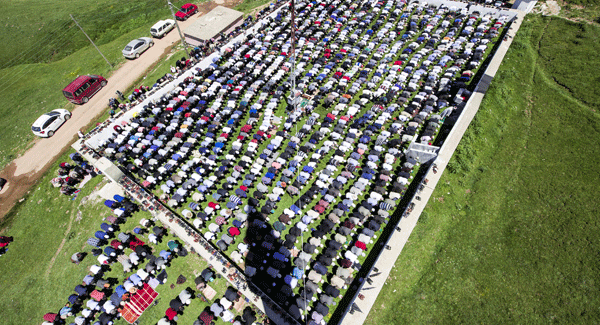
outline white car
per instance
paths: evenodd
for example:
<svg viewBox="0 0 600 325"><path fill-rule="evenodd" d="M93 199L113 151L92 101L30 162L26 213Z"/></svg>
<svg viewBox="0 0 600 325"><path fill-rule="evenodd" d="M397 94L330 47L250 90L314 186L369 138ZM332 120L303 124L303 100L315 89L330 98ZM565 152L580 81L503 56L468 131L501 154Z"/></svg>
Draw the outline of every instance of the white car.
<svg viewBox="0 0 600 325"><path fill-rule="evenodd" d="M154 41L150 38L146 37L143 37L133 40L126 45L122 52L125 57L131 59L138 58L140 55L142 53L150 47L154 45Z"/></svg>
<svg viewBox="0 0 600 325"><path fill-rule="evenodd" d="M173 29L175 25L175 21L171 19L167 19L165 20L161 20L152 26L150 32L153 37L160 38L164 37L165 35Z"/></svg>
<svg viewBox="0 0 600 325"><path fill-rule="evenodd" d="M55 131L71 117L71 113L64 109L56 109L52 111L44 114L37 119L33 124L31 129L34 134L40 137L50 137L54 135Z"/></svg>

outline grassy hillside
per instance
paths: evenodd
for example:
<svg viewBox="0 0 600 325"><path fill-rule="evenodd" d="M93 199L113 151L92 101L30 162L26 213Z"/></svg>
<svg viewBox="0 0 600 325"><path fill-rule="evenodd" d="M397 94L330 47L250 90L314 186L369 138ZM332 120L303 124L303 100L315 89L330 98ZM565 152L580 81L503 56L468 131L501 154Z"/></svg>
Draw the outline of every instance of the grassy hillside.
<svg viewBox="0 0 600 325"><path fill-rule="evenodd" d="M599 166L600 120L597 108L600 97L597 91L598 69L593 69L600 61L597 55L600 44L588 41L600 38L600 28L550 17L530 16L521 28L486 96L479 112L466 134L389 278L365 324L481 323L485 324L596 323L600 320L600 290L598 252L600 248L598 214Z"/></svg>
<svg viewBox="0 0 600 325"><path fill-rule="evenodd" d="M171 13L166 6L166 1L149 0L129 2L111 0L91 1L13 1L10 6L4 6L0 14L0 26L4 27L0 37L0 41L3 45L0 52L0 116L0 169L22 152L34 137L30 130L31 123L41 114L47 111L66 106L67 110L73 108L62 95L61 90L78 75L87 74L97 74L108 75L112 70L68 17L71 12L111 63L116 64L124 61L121 51L125 44L132 39L143 36L149 36L149 27L158 20L170 17ZM186 1L172 1L174 5L181 5Z"/></svg>
<svg viewBox="0 0 600 325"><path fill-rule="evenodd" d="M27 63L53 62L61 59L89 45L89 41L70 18L71 13L93 40L99 45L107 44L120 36L140 27L171 15L167 5L167 1L147 0L135 1L123 1L111 0L91 1L75 0L71 1L41 0L31 0L29 1L11 1L11 6L4 6L0 18L0 26L3 26L3 32L0 37L3 47L0 51L0 69ZM171 1L175 6L182 5L186 1Z"/></svg>

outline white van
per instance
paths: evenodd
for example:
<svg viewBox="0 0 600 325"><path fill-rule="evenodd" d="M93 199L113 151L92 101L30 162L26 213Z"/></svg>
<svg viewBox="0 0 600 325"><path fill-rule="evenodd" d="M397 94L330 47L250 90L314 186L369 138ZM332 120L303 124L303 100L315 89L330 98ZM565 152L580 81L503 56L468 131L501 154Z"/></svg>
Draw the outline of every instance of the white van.
<svg viewBox="0 0 600 325"><path fill-rule="evenodd" d="M152 26L150 31L151 35L157 38L161 38L174 28L175 24L175 21L171 19L165 19L167 20L162 20L158 22L154 25Z"/></svg>

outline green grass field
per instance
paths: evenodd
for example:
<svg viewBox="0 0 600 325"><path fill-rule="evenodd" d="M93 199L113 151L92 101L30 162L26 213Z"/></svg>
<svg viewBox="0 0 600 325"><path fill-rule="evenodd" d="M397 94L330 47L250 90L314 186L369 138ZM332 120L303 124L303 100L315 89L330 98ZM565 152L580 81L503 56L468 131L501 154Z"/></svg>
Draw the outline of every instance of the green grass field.
<svg viewBox="0 0 600 325"><path fill-rule="evenodd" d="M570 0L558 2L561 8L559 16L567 18L572 20L600 24L600 1L596 0Z"/></svg>
<svg viewBox="0 0 600 325"><path fill-rule="evenodd" d="M597 84L600 70L593 68L600 63L598 42L600 27L575 23L558 18L528 16L518 33L473 122L466 133L424 212L369 315L366 324L432 323L437 324L462 323L504 324L573 323L591 324L600 321L599 274L598 203L600 122L597 110L600 99Z"/></svg>
<svg viewBox="0 0 600 325"><path fill-rule="evenodd" d="M5 26L0 38L3 45L0 51L0 101L0 113L3 117L0 121L0 168L2 168L28 147L34 136L30 130L31 123L42 113L58 108L66 108L70 110L74 107L63 97L61 90L78 75L89 74L99 74L107 76L113 71L70 19L69 14L73 15L111 63L116 67L125 60L121 53L122 47L132 39L143 36L149 36L149 27L159 20L171 17L165 1L152 1L148 0L132 2L105 0L96 2L82 1L13 1L10 6L4 6L0 18L0 25ZM187 1L172 1L175 6L179 6Z"/></svg>
<svg viewBox="0 0 600 325"><path fill-rule="evenodd" d="M234 8L236 10L244 12L245 14L249 14L251 12L256 8L273 2L274 1L264 0L246 0L241 3Z"/></svg>

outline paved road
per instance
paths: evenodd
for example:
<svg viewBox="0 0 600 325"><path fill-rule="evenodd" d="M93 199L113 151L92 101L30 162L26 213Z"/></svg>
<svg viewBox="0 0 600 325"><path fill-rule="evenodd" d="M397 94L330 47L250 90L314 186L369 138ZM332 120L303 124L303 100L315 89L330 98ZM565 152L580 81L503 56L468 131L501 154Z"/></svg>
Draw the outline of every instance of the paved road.
<svg viewBox="0 0 600 325"><path fill-rule="evenodd" d="M509 38L501 43L493 59L490 63L485 74L488 78L480 82L468 102L441 149L435 163L439 169L436 174L430 169L424 177L429 180L427 186L416 195L421 197L420 201L413 199L415 206L412 212L400 221L398 226L402 231L394 231L388 243L392 250L383 250L375 266L381 274L371 278L373 284L365 284L364 288L369 288L369 290L363 290L364 300L355 300L356 306L363 312L356 312L352 315L347 315L342 322L343 325L362 325L366 319L393 267L415 226L433 191L465 132L478 110L485 93L481 90L487 90L489 83L497 71L509 47L525 16L525 12L519 12L516 19L508 33Z"/></svg>

